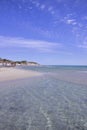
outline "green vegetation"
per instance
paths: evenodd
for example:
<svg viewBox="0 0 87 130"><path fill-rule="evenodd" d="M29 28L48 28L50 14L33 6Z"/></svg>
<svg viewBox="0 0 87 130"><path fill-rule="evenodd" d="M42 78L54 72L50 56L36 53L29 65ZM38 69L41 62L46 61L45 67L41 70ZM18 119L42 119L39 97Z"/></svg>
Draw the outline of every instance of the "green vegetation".
<svg viewBox="0 0 87 130"><path fill-rule="evenodd" d="M21 61L14 61L6 59L4 59L0 58L0 65L5 66L10 66L23 65L40 65L36 62L30 61L30 62L25 60Z"/></svg>

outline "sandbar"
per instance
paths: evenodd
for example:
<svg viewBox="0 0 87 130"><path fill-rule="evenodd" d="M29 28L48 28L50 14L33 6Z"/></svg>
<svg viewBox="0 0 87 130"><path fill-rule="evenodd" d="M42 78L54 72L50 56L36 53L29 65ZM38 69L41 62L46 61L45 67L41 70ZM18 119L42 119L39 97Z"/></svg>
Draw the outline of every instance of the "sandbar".
<svg viewBox="0 0 87 130"><path fill-rule="evenodd" d="M6 67L2 68L0 68L0 82L5 81L14 80L18 79L22 79L35 76L40 76L43 74L35 71L28 70L24 70L20 69L9 67L4 68Z"/></svg>

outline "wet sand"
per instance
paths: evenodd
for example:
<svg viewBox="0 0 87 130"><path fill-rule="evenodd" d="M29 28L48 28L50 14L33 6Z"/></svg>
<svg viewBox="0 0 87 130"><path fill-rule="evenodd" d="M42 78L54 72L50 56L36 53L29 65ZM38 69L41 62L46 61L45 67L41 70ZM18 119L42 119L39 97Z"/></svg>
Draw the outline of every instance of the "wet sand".
<svg viewBox="0 0 87 130"><path fill-rule="evenodd" d="M0 83L2 81L6 81L13 80L26 78L35 76L39 76L43 74L40 73L35 71L28 70L24 70L13 68L0 68Z"/></svg>

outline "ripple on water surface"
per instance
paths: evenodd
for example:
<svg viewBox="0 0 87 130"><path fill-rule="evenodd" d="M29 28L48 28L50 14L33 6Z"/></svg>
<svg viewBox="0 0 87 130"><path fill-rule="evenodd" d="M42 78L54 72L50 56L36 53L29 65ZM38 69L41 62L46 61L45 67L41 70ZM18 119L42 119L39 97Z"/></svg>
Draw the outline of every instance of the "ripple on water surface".
<svg viewBox="0 0 87 130"><path fill-rule="evenodd" d="M4 83L0 83L0 130L87 130L87 86L85 85L75 84L75 83L59 80L53 75L48 74L40 77L36 77L22 80L12 81Z"/></svg>

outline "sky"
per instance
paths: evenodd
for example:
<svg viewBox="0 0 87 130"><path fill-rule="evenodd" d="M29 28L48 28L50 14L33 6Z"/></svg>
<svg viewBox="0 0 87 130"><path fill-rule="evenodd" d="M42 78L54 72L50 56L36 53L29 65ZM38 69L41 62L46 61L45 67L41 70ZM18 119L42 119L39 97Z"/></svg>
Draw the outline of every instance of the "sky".
<svg viewBox="0 0 87 130"><path fill-rule="evenodd" d="M35 61L41 64L52 65L87 65L87 0L0 0L0 57L3 58L7 58L13 60L22 60Z"/></svg>

